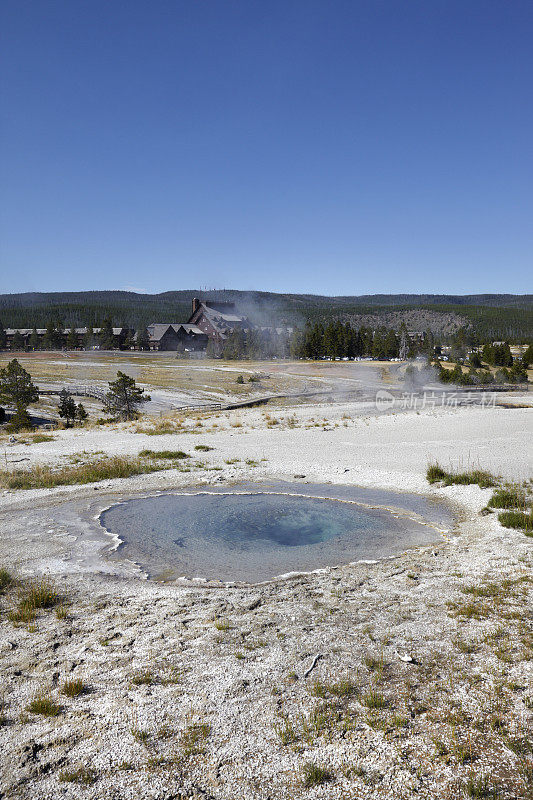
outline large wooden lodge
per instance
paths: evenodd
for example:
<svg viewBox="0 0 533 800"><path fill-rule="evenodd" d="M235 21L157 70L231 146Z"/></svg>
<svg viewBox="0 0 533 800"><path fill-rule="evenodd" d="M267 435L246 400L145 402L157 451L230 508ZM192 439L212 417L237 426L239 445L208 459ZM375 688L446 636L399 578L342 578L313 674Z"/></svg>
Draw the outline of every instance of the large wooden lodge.
<svg viewBox="0 0 533 800"><path fill-rule="evenodd" d="M151 323L146 329L148 336L147 340L142 336L143 332L124 327L113 327L114 349L148 349L152 351L173 351L189 354L200 355L206 353L210 341L213 353L220 352L228 335L238 329L245 332L257 328L247 316L239 312L234 302L203 301L194 297L191 314L186 322ZM45 339L46 329L6 328L7 349L11 350L34 349L35 336L41 342ZM75 328L78 349L100 349L99 340L102 328L93 328L91 333L87 327ZM67 328L57 331L59 348L66 349L70 346L71 329Z"/></svg>

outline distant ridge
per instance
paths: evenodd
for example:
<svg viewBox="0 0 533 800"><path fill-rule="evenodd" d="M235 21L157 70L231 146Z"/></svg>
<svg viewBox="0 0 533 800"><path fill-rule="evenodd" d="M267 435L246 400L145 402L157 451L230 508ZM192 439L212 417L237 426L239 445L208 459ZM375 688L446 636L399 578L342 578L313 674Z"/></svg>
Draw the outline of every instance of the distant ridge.
<svg viewBox="0 0 533 800"><path fill-rule="evenodd" d="M49 319L54 319L66 326L95 325L109 317L114 325L130 325L136 328L155 322L186 320L189 316L193 297L232 301L250 310L288 324L304 324L306 320L329 320L337 318L356 322L360 318L385 316L393 309L398 312L409 311L412 322L414 309L427 309L434 315L449 314L467 327L473 326L480 335L497 338L520 337L531 340L533 333L533 295L491 294L465 295L399 294L339 296L253 291L185 289L154 294L146 294L118 290L71 292L32 292L0 295L0 320L4 327L44 327ZM429 317L421 315L421 325Z"/></svg>

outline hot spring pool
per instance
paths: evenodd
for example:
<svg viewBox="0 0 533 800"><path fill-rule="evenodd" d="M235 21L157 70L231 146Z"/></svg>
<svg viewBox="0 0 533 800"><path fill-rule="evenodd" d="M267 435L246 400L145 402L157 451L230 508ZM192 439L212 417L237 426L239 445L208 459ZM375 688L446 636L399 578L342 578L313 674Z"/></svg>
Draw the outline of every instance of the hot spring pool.
<svg viewBox="0 0 533 800"><path fill-rule="evenodd" d="M127 558L137 563L150 577L171 579L181 577L256 582L294 571L306 571L364 559L373 560L393 555L409 547L430 543L440 537L439 529L452 527L453 519L447 510L420 497L406 504L405 499L414 496L366 491L366 500L361 498L355 487L307 486L290 487L290 495L286 487L240 488L172 493L132 499L113 506L101 514L100 520L105 529L119 537L121 543L113 558ZM395 514L384 508L370 508L360 503L376 503L376 494L390 506L395 505ZM399 498L409 507L398 511ZM423 516L427 522L413 519L416 514Z"/></svg>

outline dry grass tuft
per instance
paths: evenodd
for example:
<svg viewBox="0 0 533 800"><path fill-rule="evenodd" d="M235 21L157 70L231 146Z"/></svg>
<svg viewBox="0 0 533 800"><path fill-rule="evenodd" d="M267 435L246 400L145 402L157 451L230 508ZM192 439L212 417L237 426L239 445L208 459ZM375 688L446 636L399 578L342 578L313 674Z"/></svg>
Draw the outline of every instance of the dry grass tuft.
<svg viewBox="0 0 533 800"><path fill-rule="evenodd" d="M79 697L81 695L87 692L87 687L81 679L73 679L65 681L61 690L63 695L73 698Z"/></svg>
<svg viewBox="0 0 533 800"><path fill-rule="evenodd" d="M65 485L87 484L117 478L127 478L135 475L148 473L169 468L153 461L147 461L140 458L115 456L91 461L84 464L56 469L49 466L35 465L28 470L0 471L0 486L10 489L27 489L52 488Z"/></svg>
<svg viewBox="0 0 533 800"><path fill-rule="evenodd" d="M61 708L53 699L46 695L39 695L30 702L26 708L26 710L34 714L50 717L53 717L59 715Z"/></svg>

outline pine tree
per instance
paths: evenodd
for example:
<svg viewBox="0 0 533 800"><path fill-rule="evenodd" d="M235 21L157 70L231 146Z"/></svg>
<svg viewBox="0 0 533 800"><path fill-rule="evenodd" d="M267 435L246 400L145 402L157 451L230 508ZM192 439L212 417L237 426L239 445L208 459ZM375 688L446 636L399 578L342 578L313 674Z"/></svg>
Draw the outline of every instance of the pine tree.
<svg viewBox="0 0 533 800"><path fill-rule="evenodd" d="M530 344L522 356L521 361L522 365L524 369L528 369L533 362L533 346Z"/></svg>
<svg viewBox="0 0 533 800"><path fill-rule="evenodd" d="M87 411L85 409L81 402L76 406L76 419L82 423L86 421L88 417Z"/></svg>
<svg viewBox="0 0 533 800"><path fill-rule="evenodd" d="M392 359L398 357L400 348L400 344L395 332L392 328L386 334L384 338L383 344L383 348L385 353L386 358Z"/></svg>
<svg viewBox="0 0 533 800"><path fill-rule="evenodd" d="M127 419L131 419L135 417L140 406L151 399L149 395L144 394L145 389L137 387L134 379L119 371L118 371L116 380L109 383L109 390L105 397L104 401L106 413L111 414L118 418Z"/></svg>
<svg viewBox="0 0 533 800"><path fill-rule="evenodd" d="M89 324L87 328L86 332L84 336L84 345L85 349L89 349L93 347L95 339L94 332L92 324Z"/></svg>
<svg viewBox="0 0 533 800"><path fill-rule="evenodd" d="M58 330L54 321L50 320L46 326L46 331L43 340L43 349L49 350L58 349L61 345L62 334Z"/></svg>
<svg viewBox="0 0 533 800"><path fill-rule="evenodd" d="M66 419L66 426L70 427L71 422L73 422L76 416L76 405L70 392L64 387L59 394L59 402L58 409L60 417Z"/></svg>
<svg viewBox="0 0 533 800"><path fill-rule="evenodd" d="M16 351L17 350L23 350L25 347L25 341L23 335L18 331L16 331L13 337L12 344L12 350Z"/></svg>
<svg viewBox="0 0 533 800"><path fill-rule="evenodd" d="M39 335L38 335L36 327L34 327L30 336L29 342L29 346L31 350L36 351L40 349L41 343Z"/></svg>
<svg viewBox="0 0 533 800"><path fill-rule="evenodd" d="M67 337L66 344L67 348L72 350L78 348L78 337L74 326L72 326L69 332Z"/></svg>
<svg viewBox="0 0 533 800"><path fill-rule="evenodd" d="M115 339L112 324L110 319L105 319L100 332L100 347L105 350L115 349Z"/></svg>
<svg viewBox="0 0 533 800"><path fill-rule="evenodd" d="M482 361L490 365L495 365L495 350L494 346L490 343L489 343L484 346L482 353Z"/></svg>
<svg viewBox="0 0 533 800"><path fill-rule="evenodd" d="M31 427L31 423L27 410L28 406L39 399L38 390L32 382L30 374L25 370L21 366L17 360L13 358L4 369L0 370L0 400L15 407L15 413L11 420L11 425L14 429L18 429L26 427Z"/></svg>
<svg viewBox="0 0 533 800"><path fill-rule="evenodd" d="M148 331L146 328L141 328L138 333L136 342L138 350L145 351L149 351L150 347L150 341Z"/></svg>
<svg viewBox="0 0 533 800"><path fill-rule="evenodd" d="M7 335L5 330L1 321L0 322L0 350L2 350L6 349L7 345Z"/></svg>

